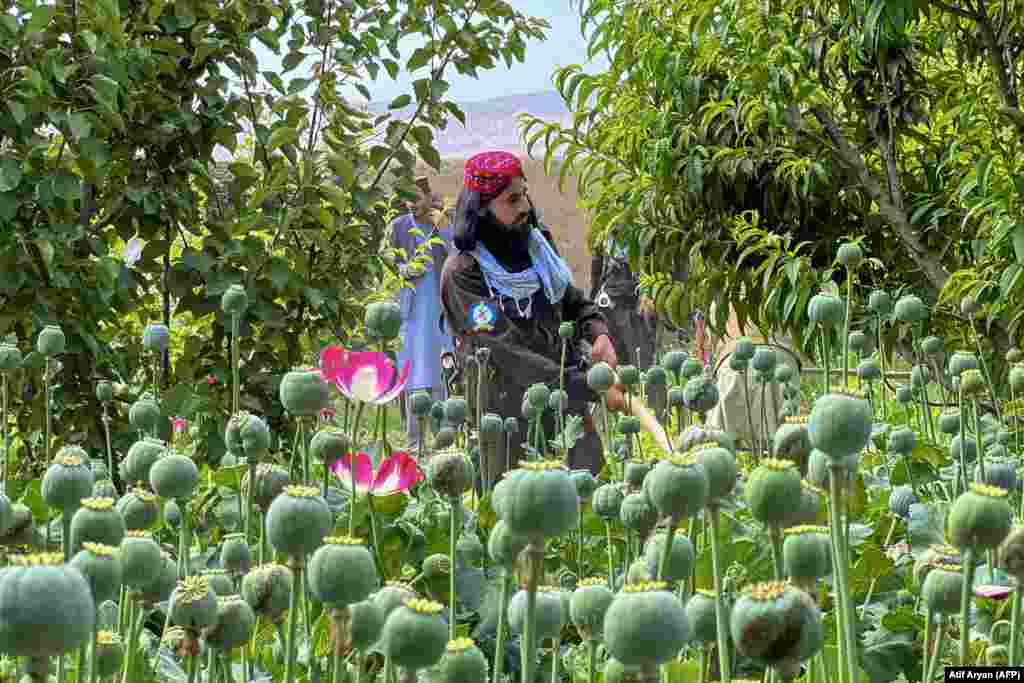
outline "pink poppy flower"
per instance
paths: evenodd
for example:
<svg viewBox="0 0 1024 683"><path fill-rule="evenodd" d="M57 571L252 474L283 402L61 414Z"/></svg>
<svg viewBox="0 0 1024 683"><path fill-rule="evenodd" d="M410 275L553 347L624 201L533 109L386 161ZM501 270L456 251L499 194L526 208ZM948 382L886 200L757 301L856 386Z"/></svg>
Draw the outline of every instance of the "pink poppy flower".
<svg viewBox="0 0 1024 683"><path fill-rule="evenodd" d="M415 460L405 452L399 451L382 461L375 472L370 456L362 451L356 454L355 486L357 495L369 495L381 497L407 491L425 477ZM351 468L352 454L348 453L330 467L343 486L349 490L352 485L352 473Z"/></svg>
<svg viewBox="0 0 1024 683"><path fill-rule="evenodd" d="M206 380L207 384L212 386L212 385L216 384L216 379L211 375L207 375Z"/></svg>
<svg viewBox="0 0 1024 683"><path fill-rule="evenodd" d="M1012 586L996 585L979 585L974 587L974 595L981 598L986 598L998 600L1003 600L1012 594L1016 588Z"/></svg>
<svg viewBox="0 0 1024 683"><path fill-rule="evenodd" d="M321 355L321 372L326 381L333 382L348 399L376 405L383 405L395 399L404 389L411 370L411 361L406 361L396 379L396 369L390 358L383 352L352 352L339 347L333 346L325 349Z"/></svg>
<svg viewBox="0 0 1024 683"><path fill-rule="evenodd" d="M180 417L173 417L172 420L172 428L174 433L178 434L182 432L186 429L187 423L185 419Z"/></svg>

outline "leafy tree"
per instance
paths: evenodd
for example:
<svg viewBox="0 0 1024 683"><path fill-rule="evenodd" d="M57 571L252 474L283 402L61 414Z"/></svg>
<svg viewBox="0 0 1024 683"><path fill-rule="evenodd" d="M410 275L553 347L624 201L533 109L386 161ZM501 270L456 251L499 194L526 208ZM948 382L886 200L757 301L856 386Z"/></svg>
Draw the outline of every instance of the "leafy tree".
<svg viewBox="0 0 1024 683"><path fill-rule="evenodd" d="M960 297L972 293L986 307L988 340L1003 351L1024 323L1024 178L1020 150L1024 119L1018 96L1023 13L1014 1L991 7L983 0L956 5L934 0L815 1L743 0L676 2L581 0L580 17L592 53L606 52L611 66L605 71L587 74L576 64L556 75L558 89L574 113L573 126L560 126L526 115L522 123L529 144L545 143L547 161L564 156L563 174L576 174L584 201L593 212L594 239L619 230L632 240L634 258L646 247L653 284L662 284L674 261L688 261L691 277L705 287L659 286L658 304L678 316L695 306L707 309L717 302L716 328L724 325L725 302L732 302L740 318L808 340L806 301L825 280L838 274L831 263L840 240L858 239L876 260L859 278L862 301L873 285L935 301L930 327L947 336L947 348L975 345L960 317Z"/></svg>
<svg viewBox="0 0 1024 683"><path fill-rule="evenodd" d="M229 329L219 308L220 296L230 284L244 284L251 302L243 322L242 405L278 422L277 383L290 366L310 363L319 346L328 340L349 343L366 301L402 284L377 254L380 237L393 214L394 196L409 196L416 159L439 165L432 132L464 114L446 96L451 69L471 75L524 58L526 39L543 37L544 22L523 16L502 0L309 0L302 4L256 0L233 3L205 1L68 0L56 6L20 0L0 20L0 132L0 336L13 335L26 353L44 324L60 323L69 341L53 391L59 437L102 449L103 429L92 386L98 377L122 382L121 410L158 379L166 414L188 417L209 411L199 436L211 460L223 453L221 437L229 408L226 364ZM18 430L27 453L41 444L42 398L39 354L29 353L14 393L35 405L19 412ZM412 117L372 116L345 92L369 99L372 81L384 72L394 79L403 71L416 75L411 92L391 102L391 111L416 103ZM160 364L141 349L141 329L152 321L172 327L173 345ZM282 59L282 72L261 71L253 47L257 42ZM409 54L399 46L410 36L423 36L422 45ZM137 435L126 429L115 435L115 446L125 448ZM143 245L141 253L125 259L124 244Z"/></svg>

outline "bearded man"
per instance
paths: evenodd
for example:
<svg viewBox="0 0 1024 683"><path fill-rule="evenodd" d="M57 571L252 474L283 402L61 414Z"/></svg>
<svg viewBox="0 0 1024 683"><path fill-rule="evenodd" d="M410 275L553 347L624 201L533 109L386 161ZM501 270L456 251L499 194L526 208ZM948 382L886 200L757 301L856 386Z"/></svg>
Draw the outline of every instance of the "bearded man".
<svg viewBox="0 0 1024 683"><path fill-rule="evenodd" d="M599 473L604 465L602 444L587 413L587 404L599 402L601 397L588 387L586 376L589 367L579 348L582 340L591 343L591 362L603 361L616 368L617 358L605 319L592 301L573 284L570 268L557 252L551 232L538 221L519 159L511 153L498 151L481 153L466 161L463 188L459 197L453 234L455 248L444 265L441 283L442 309L447 328L458 340L466 357L482 346L491 349L482 402L483 413L492 412L506 417L521 417L525 390L538 382L554 391L560 388L561 340L558 333L562 322L574 322L576 336L569 344L565 369L566 415L584 415L584 435L569 452L569 467ZM524 457L525 428L508 440L512 447L506 452L506 438L500 438L481 466L481 477L492 483ZM607 394L609 408L618 412L626 408L621 386L613 386ZM554 433L556 422L548 411L544 430L549 437Z"/></svg>

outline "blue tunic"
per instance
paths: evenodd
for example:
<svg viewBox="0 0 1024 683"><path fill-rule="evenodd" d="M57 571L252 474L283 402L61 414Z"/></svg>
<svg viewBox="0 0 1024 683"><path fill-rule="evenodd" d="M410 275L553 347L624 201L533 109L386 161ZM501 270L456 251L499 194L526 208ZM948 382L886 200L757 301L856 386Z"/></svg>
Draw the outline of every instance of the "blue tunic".
<svg viewBox="0 0 1024 683"><path fill-rule="evenodd" d="M402 288L399 299L403 321L400 333L403 345L397 356L400 369L408 359L412 362L411 374L406 386L407 392L423 389L430 390L436 399L443 396L443 378L440 359L441 350L452 350L452 337L442 333L439 324L441 316L440 288L439 284L440 270L451 243L451 236L440 230L437 235L445 241L445 246L432 248L433 258L427 260L427 270L414 280L414 289ZM406 214L395 221L392 227L392 245L405 250L408 258L414 258L418 246L429 238L432 228L428 225L418 225L411 214ZM414 235L409 231L415 227L424 232L423 237Z"/></svg>

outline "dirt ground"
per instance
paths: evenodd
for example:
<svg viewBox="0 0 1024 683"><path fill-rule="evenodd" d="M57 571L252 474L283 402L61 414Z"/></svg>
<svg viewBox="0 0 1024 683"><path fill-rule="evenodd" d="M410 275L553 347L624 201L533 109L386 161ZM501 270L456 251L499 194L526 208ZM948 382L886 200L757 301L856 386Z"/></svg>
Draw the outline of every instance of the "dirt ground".
<svg viewBox="0 0 1024 683"><path fill-rule="evenodd" d="M531 199L540 211L543 220L555 237L559 252L566 258L573 272L575 284L585 292L590 290L590 251L587 243L589 222L585 212L577 207L577 188L575 179L571 176L566 178L564 193L559 192L557 168L552 175L544 174L543 161L521 157L528 182ZM462 187L464 159L445 159L442 175L424 167L420 172L429 176L434 189L445 197L447 204L453 206Z"/></svg>

